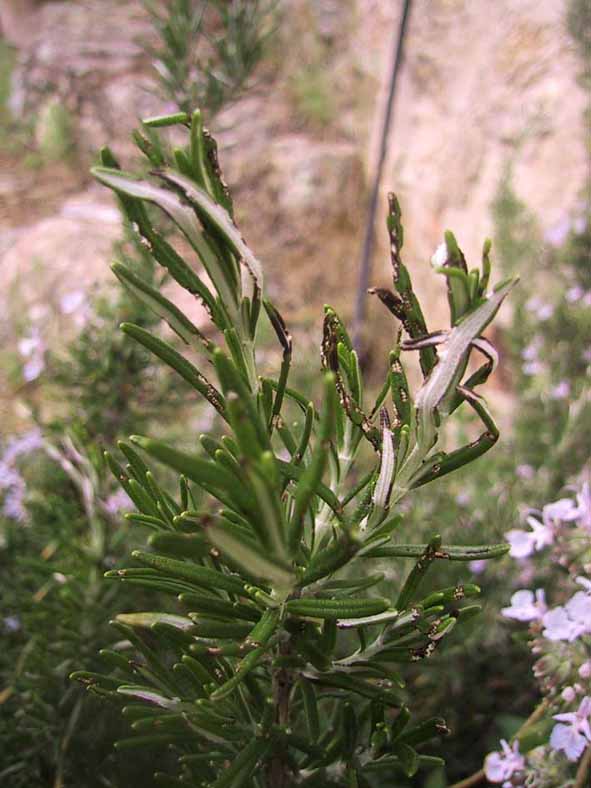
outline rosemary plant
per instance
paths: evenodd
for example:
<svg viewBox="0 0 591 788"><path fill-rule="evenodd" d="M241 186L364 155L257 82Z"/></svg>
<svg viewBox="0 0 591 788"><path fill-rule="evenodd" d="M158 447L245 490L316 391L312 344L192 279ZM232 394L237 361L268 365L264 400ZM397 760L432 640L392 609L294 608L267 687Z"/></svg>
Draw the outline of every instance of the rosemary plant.
<svg viewBox="0 0 591 788"><path fill-rule="evenodd" d="M155 44L145 44L145 51L152 57L157 76L158 89L164 99L173 103L182 111L188 111L195 106L207 107L212 115L239 95L262 58L268 35L269 20L276 4L275 0L141 0L157 37Z"/></svg>
<svg viewBox="0 0 591 788"><path fill-rule="evenodd" d="M124 324L121 329L178 373L217 411L222 434L196 436L190 451L136 434L120 445L126 464L108 454L108 463L138 510L126 517L150 529L149 549L132 552L135 566L107 571L107 579L177 597L173 610L120 614L113 623L123 637L117 648L102 652L113 671L108 675L80 671L72 675L92 690L122 703L135 735L118 743L118 748L171 746L178 757L177 775L159 774L163 785L284 787L394 785L441 760L419 753L424 743L447 732L443 719L413 719L401 672L405 664L427 659L451 632L480 609L462 601L479 593L477 585L461 584L425 593L421 586L432 562L497 558L509 549L503 544L479 546L448 545L435 533L426 545L400 542L400 502L419 487L469 463L490 449L499 436L493 418L475 388L486 381L496 362L495 349L481 336L515 283L510 279L489 290L489 242L484 245L481 270L469 270L451 232L436 254L437 271L446 278L451 327L430 334L401 255L403 235L398 201L390 196L388 228L395 291L372 290L396 318L386 380L375 402L368 403L356 354L337 312L326 306L321 353L324 391L321 408L289 384L293 340L278 309L265 296L262 267L234 224L232 201L217 164L216 147L197 112L147 119L146 127L186 126L189 145L169 156L163 146L147 150L156 166L149 181L124 172L107 148L93 174L116 193L130 222L159 265L205 305L213 326L206 334L158 290L120 262L113 267L120 281L169 324L189 352L202 356L208 376L163 339L137 325ZM442 426L462 404L472 408L485 427L472 443L445 454L437 447ZM276 375L261 377L257 363L257 326L266 312L283 353ZM173 221L196 257L189 263L151 224L145 204L155 204ZM424 381L414 394L410 391L401 357L412 350L418 352ZM393 595L384 581L393 561L410 563L410 570ZM158 481L152 460L178 475L177 491ZM473 349L484 355L484 365L467 374ZM287 416L293 407L301 414L296 424Z"/></svg>

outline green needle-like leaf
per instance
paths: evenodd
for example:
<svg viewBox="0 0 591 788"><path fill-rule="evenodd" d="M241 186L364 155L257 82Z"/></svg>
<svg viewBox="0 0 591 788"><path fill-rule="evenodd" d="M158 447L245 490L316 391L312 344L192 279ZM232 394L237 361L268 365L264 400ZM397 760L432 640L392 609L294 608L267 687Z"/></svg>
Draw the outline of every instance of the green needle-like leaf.
<svg viewBox="0 0 591 788"><path fill-rule="evenodd" d="M166 321L173 330L185 343L190 344L196 339L208 350L212 350L212 344L183 312L157 290L150 285L123 264L117 262L112 265L112 270L125 287L144 303L157 315Z"/></svg>
<svg viewBox="0 0 591 788"><path fill-rule="evenodd" d="M268 581L271 586L284 593L293 585L296 578L288 566L282 566L278 559L266 553L261 544L245 537L241 537L237 532L231 533L222 526L213 525L207 528L207 539L216 547L235 565L242 568L258 579Z"/></svg>
<svg viewBox="0 0 591 788"><path fill-rule="evenodd" d="M169 344L139 326L123 322L120 329L137 341L157 356L178 373L204 397L224 417L225 405L222 396L210 382L198 371L196 367L179 353Z"/></svg>
<svg viewBox="0 0 591 788"><path fill-rule="evenodd" d="M285 606L287 612L293 615L325 619L338 619L363 618L385 612L390 606L389 600L382 598L352 599L332 599L304 598L289 600Z"/></svg>

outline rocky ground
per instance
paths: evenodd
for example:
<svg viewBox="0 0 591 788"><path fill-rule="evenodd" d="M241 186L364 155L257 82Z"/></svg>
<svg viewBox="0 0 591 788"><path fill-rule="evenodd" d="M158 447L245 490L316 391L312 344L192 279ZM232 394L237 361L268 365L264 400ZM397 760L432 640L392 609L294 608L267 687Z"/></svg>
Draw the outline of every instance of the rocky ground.
<svg viewBox="0 0 591 788"><path fill-rule="evenodd" d="M587 98L576 80L580 66L564 24L566 4L560 0L415 0L412 8L382 190L397 190L405 213L408 261L428 302L438 312L441 295L425 287L429 259L447 227L454 229L470 259L478 255L483 238L492 232L490 205L506 167L512 167L516 192L531 207L544 230L558 225L577 208L587 168L583 112ZM270 289L294 321L318 332L320 304L330 301L347 313L353 303L368 184L375 161L395 35L402 3L378 0L284 0L276 33L253 90L219 116L215 125L228 182L233 186L244 233L266 265ZM31 137L23 147L8 146L0 155L0 309L10 316L50 301L58 311L62 298L107 277L111 245L121 232L111 195L91 183L86 173L98 147L108 140L124 160L132 155L128 139L137 118L162 111L162 102L153 94L153 69L142 44L153 35L139 0L83 0L72 2L27 3L30 17L9 12L25 0L4 0L0 15L4 37L17 47L18 64L13 72L9 104L14 119L31 127ZM52 162L44 135L56 106L64 108L74 150ZM382 233L372 279L387 283L387 258ZM0 330L3 338L17 338L8 317ZM382 321L373 330L384 331Z"/></svg>

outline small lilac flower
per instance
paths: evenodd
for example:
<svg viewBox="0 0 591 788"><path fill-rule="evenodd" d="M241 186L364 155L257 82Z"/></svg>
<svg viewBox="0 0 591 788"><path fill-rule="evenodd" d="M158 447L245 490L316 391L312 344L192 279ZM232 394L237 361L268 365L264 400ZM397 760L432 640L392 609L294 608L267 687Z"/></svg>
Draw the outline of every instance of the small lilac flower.
<svg viewBox="0 0 591 788"><path fill-rule="evenodd" d="M25 483L21 476L19 483L11 486L5 494L2 508L2 512L6 518L21 522L26 521L26 510L24 504L24 500L26 492Z"/></svg>
<svg viewBox="0 0 591 788"><path fill-rule="evenodd" d="M22 369L23 379L27 382L31 382L39 377L45 368L45 363L43 357L35 357L24 364Z"/></svg>
<svg viewBox="0 0 591 788"><path fill-rule="evenodd" d="M125 491L121 488L106 499L104 503L107 510L110 514L115 515L125 509L129 510L135 508L133 503Z"/></svg>
<svg viewBox="0 0 591 788"><path fill-rule="evenodd" d="M574 596L566 603L565 608L569 616L575 624L578 631L577 637L581 634L588 634L591 630L591 596L587 593L581 591L574 594Z"/></svg>
<svg viewBox="0 0 591 788"><path fill-rule="evenodd" d="M527 522L531 527L532 531L526 531L519 529L513 529L506 533L505 538L511 544L510 555L515 558L523 558L528 556L552 544L554 540L554 527L548 522L541 522L532 516L527 518Z"/></svg>
<svg viewBox="0 0 591 788"><path fill-rule="evenodd" d="M523 350L521 354L524 361L537 361L539 353L542 343L541 338L536 336Z"/></svg>
<svg viewBox="0 0 591 788"><path fill-rule="evenodd" d="M578 671L580 678L587 679L591 677L591 660L586 660L580 667Z"/></svg>
<svg viewBox="0 0 591 788"><path fill-rule="evenodd" d="M516 474L520 479L527 480L531 480L535 475L535 470L532 465L526 464L519 464L516 469Z"/></svg>
<svg viewBox="0 0 591 788"><path fill-rule="evenodd" d="M570 393L570 384L566 381L562 381L551 389L550 393L551 399L565 399L569 397Z"/></svg>
<svg viewBox="0 0 591 788"><path fill-rule="evenodd" d="M550 245L557 248L563 245L567 238L572 226L571 221L568 217L562 219L556 224L544 232L544 240Z"/></svg>
<svg viewBox="0 0 591 788"><path fill-rule="evenodd" d="M550 739L550 746L555 750L564 752L569 761L576 762L591 741L591 728L589 722L589 716L591 712L591 697L585 696L576 712L552 715L560 723L553 728Z"/></svg>
<svg viewBox="0 0 591 788"><path fill-rule="evenodd" d="M547 612L542 619L545 628L542 634L548 639L554 641L562 640L571 642L575 640L581 635L591 633L591 595L581 591L576 593L564 606L557 607Z"/></svg>
<svg viewBox="0 0 591 788"><path fill-rule="evenodd" d="M511 598L511 606L502 609L501 614L506 617L525 622L542 619L548 609L545 601L544 589L537 589L535 593L535 598L532 591L524 589L514 593Z"/></svg>
<svg viewBox="0 0 591 788"><path fill-rule="evenodd" d="M576 578L576 582L584 588L588 594L591 594L591 580L582 576L577 576Z"/></svg>
<svg viewBox="0 0 591 788"><path fill-rule="evenodd" d="M530 555L535 551L533 533L524 531L520 529L513 529L505 533L505 539L510 545L510 555L514 558L522 558Z"/></svg>
<svg viewBox="0 0 591 788"><path fill-rule="evenodd" d="M582 486L581 491L576 495L577 501L576 518L581 526L591 532L591 487L587 481Z"/></svg>
<svg viewBox="0 0 591 788"><path fill-rule="evenodd" d="M17 345L20 355L27 360L23 367L23 377L27 383L39 377L45 366L45 361L44 359L46 348L45 344L38 329L34 329L29 337L25 337L20 340Z"/></svg>
<svg viewBox="0 0 591 788"><path fill-rule="evenodd" d="M537 311L537 316L540 321L545 321L551 318L554 313L554 308L552 304L543 303Z"/></svg>
<svg viewBox="0 0 591 788"><path fill-rule="evenodd" d="M515 773L525 769L525 759L519 752L519 745L518 740L514 742L511 748L505 739L500 741L502 751L490 753L486 758L484 764L484 770L486 778L493 783L503 783L503 788L507 787L510 788L512 784L509 780Z"/></svg>
<svg viewBox="0 0 591 788"><path fill-rule="evenodd" d="M571 686L567 686L562 690L561 694L561 698L567 703L572 703L576 697L576 693L575 689Z"/></svg>
<svg viewBox="0 0 591 788"><path fill-rule="evenodd" d="M548 320L552 315L554 311L554 307L550 304L543 302L539 297L535 296L527 301L525 307L531 312L535 313L539 320L542 321Z"/></svg>
<svg viewBox="0 0 591 788"><path fill-rule="evenodd" d="M40 336L37 334L20 339L17 344L18 351L22 357L26 358L32 355L38 348L41 342Z"/></svg>
<svg viewBox="0 0 591 788"><path fill-rule="evenodd" d="M549 640L554 641L570 641L576 638L574 623L569 617L564 607L559 606L549 611L543 616L542 621L544 627L543 636Z"/></svg>
<svg viewBox="0 0 591 788"><path fill-rule="evenodd" d="M525 364L522 367L523 374L527 376L532 376L540 374L544 371L544 365L538 361L533 361Z"/></svg>
<svg viewBox="0 0 591 788"><path fill-rule="evenodd" d="M23 434L16 436L9 441L2 457L2 462L12 466L17 457L31 452L37 449L42 448L43 444L43 439L39 429L33 429Z"/></svg>
<svg viewBox="0 0 591 788"><path fill-rule="evenodd" d="M32 322L37 323L44 320L48 317L50 312L49 307L45 304L34 304L30 309L28 314L29 318Z"/></svg>
<svg viewBox="0 0 591 788"><path fill-rule="evenodd" d="M39 429L34 429L10 440L0 460L0 490L6 490L2 506L2 513L8 518L21 522L26 519L26 511L24 505L26 490L25 482L15 465L18 458L39 448L43 445L43 440Z"/></svg>
<svg viewBox="0 0 591 788"><path fill-rule="evenodd" d="M574 286L576 287L569 288L566 293L566 299L569 303L573 303L581 299L584 293L583 289L578 286Z"/></svg>
<svg viewBox="0 0 591 788"><path fill-rule="evenodd" d="M517 562L520 570L517 578L519 583L524 586L530 585L536 574L536 568L534 563L530 559L527 558L523 559L518 559Z"/></svg>
<svg viewBox="0 0 591 788"><path fill-rule="evenodd" d="M83 305L86 299L86 296L83 290L74 290L64 295L60 300L60 309L63 314L70 314L74 312Z"/></svg>
<svg viewBox="0 0 591 788"><path fill-rule="evenodd" d="M469 562L469 570L475 574L480 574L484 572L487 565L487 561L483 559L478 560L474 560Z"/></svg>
<svg viewBox="0 0 591 788"><path fill-rule="evenodd" d="M546 526L556 525L562 522L574 520L577 516L575 503L570 498L564 498L548 504L543 507L542 514L543 521Z"/></svg>
<svg viewBox="0 0 591 788"><path fill-rule="evenodd" d="M20 620L18 616L8 616L4 618L3 623L6 631L11 632L18 632L21 628L21 624Z"/></svg>
<svg viewBox="0 0 591 788"><path fill-rule="evenodd" d="M0 462L0 489L7 489L20 483L21 477L17 470L5 462Z"/></svg>

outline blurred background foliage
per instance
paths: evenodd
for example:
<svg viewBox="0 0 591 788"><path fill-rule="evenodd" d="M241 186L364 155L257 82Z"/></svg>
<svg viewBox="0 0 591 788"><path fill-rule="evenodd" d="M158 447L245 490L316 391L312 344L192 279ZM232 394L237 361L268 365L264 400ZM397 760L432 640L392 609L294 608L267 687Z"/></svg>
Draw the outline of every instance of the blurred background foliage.
<svg viewBox="0 0 591 788"><path fill-rule="evenodd" d="M151 785L153 767L149 751L132 759L115 757L112 744L127 730L116 708L83 692L66 678L73 668L98 670L98 650L115 640L107 621L119 611L146 607L143 597L102 582L102 572L116 566L142 536L119 514L126 506L103 462L101 449L152 423L162 435L204 430L199 411L185 389L116 328L123 320L148 327L157 319L122 289L104 283L66 314L85 314L82 326L72 321L52 344L16 292L13 322L1 325L2 363L9 372L1 398L19 403L3 423L0 438L0 636L0 781L11 788L49 788ZM537 284L514 291L512 318L495 338L504 358L499 384L499 408L506 412L501 442L485 459L434 487L421 490L405 513L404 531L419 543L438 531L450 542L495 542L517 523L527 507L539 508L557 496L587 464L591 442L591 266L591 232L588 183L578 210L549 232L516 192L516 170L510 154L497 175L497 192L490 206L496 260L506 272ZM241 150L232 151L232 129L241 122L238 99L258 96L277 68L289 71L281 111L293 117L296 129L333 142L332 150L318 149L325 161L349 141L345 133L331 137L333 127L348 129L350 106L367 107L372 92L353 67L347 72L351 94L341 89L345 66L326 68L338 51L341 19L329 3L311 3L290 30L284 26L285 5L274 0L141 1L148 22L139 38L138 53L152 68L149 90L159 108L189 110L198 105L229 139L228 156L240 159ZM466 567L464 579L481 583L487 606L471 624L469 638L450 643L409 679L409 689L421 702L425 717L443 713L453 733L430 753L444 756L449 766L412 785L442 788L481 768L483 757L518 728L535 704L536 692L524 639L497 616L513 590L526 584L549 587L560 581L560 570L549 565L504 563ZM13 191L26 217L47 200L46 181L60 179L74 190L87 167L86 130L76 126L83 108L64 99L63 85L46 81L36 112L26 111L26 92L18 82L19 49L0 38L0 164L7 157L35 177ZM307 295L318 289L317 258L296 287L283 258L271 263L271 286L284 292L275 300L296 305L298 339L310 349L310 364L296 373L314 382L319 368ZM591 77L591 10L585 0L564 3L564 26L578 50L580 81L588 91ZM106 243L112 257L134 262L147 278L156 276L132 230L120 222ZM334 259L334 271L324 280L350 300L351 259L344 272L342 247L326 235L326 259ZM348 252L356 221L347 211L342 192L321 199L337 208L325 222L343 232ZM282 226L275 186L264 198L266 210L281 232L282 250L307 251ZM238 193L242 211L248 213L261 170L270 165L261 150L257 167L245 173ZM432 570L433 586L452 582L443 561ZM320 187L311 175L298 183L304 199ZM307 45L303 59L288 45L293 34ZM467 420L464 433L448 437L461 443L473 433ZM363 187L355 189L354 214L358 213ZM302 242L318 246L321 229ZM337 166L348 166L347 150Z"/></svg>

